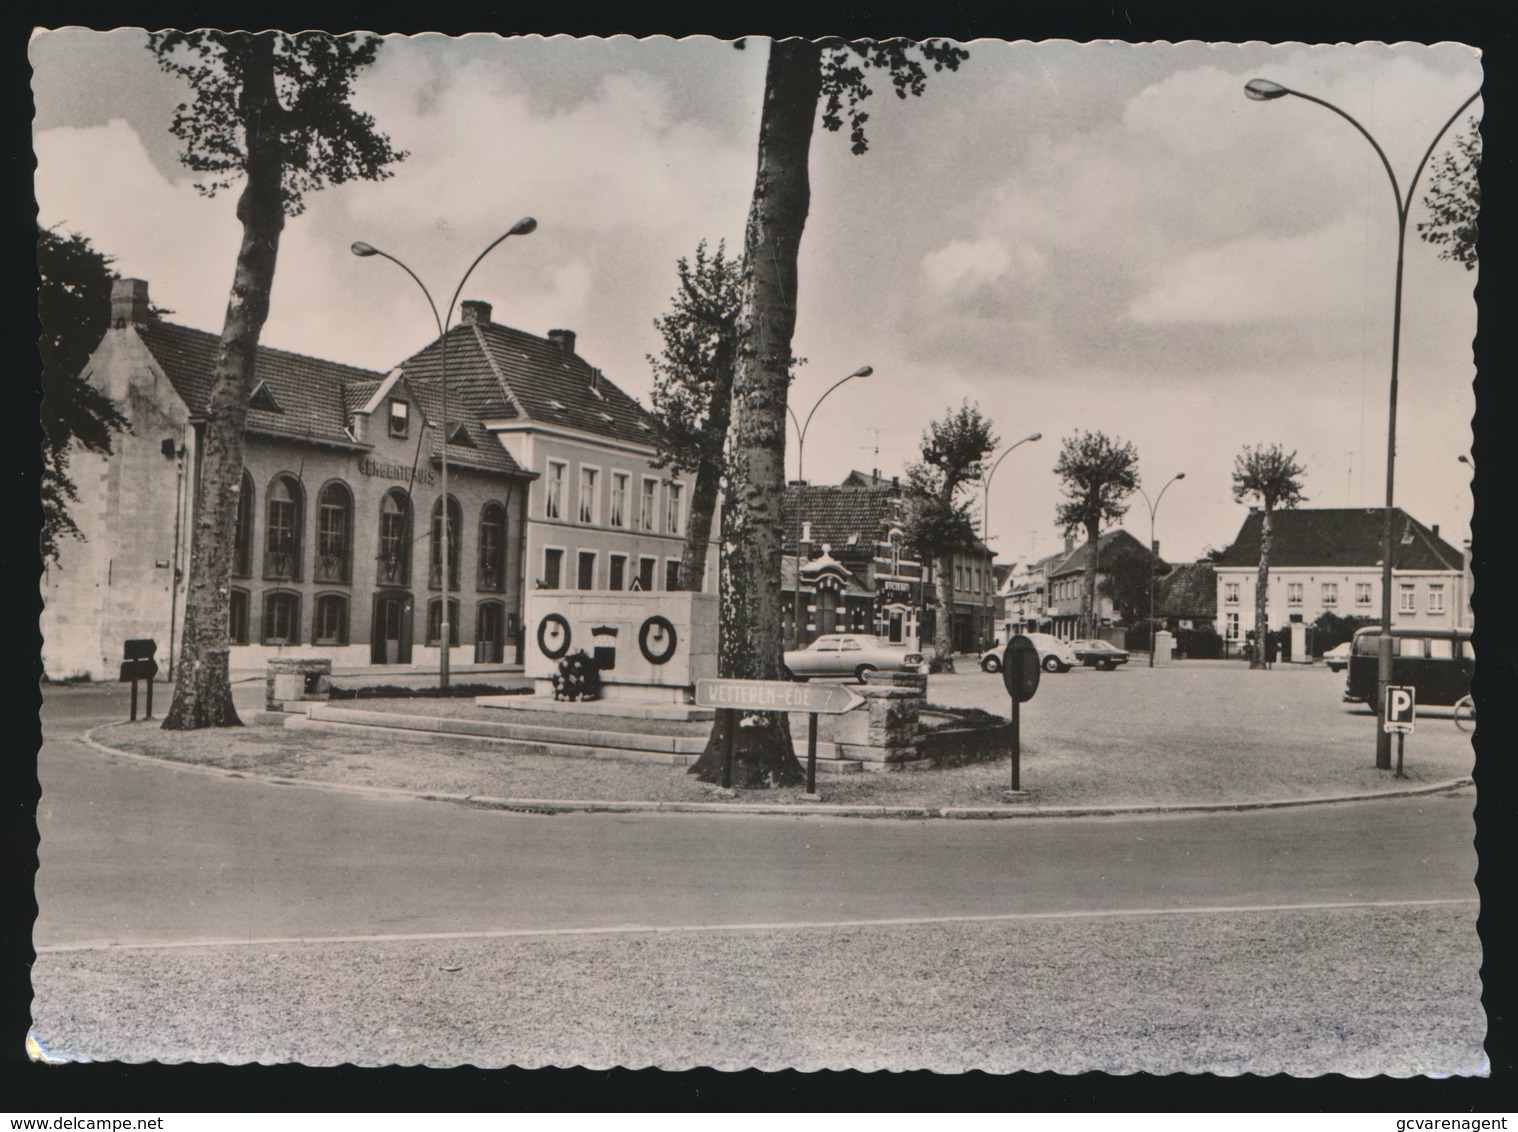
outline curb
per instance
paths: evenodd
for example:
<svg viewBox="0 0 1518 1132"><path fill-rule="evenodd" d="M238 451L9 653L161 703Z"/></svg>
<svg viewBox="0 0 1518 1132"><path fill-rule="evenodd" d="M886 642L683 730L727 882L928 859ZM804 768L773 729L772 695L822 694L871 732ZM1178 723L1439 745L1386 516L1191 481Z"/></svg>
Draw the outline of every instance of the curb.
<svg viewBox="0 0 1518 1132"><path fill-rule="evenodd" d="M795 804L676 801L617 801L505 798L284 778L202 764L186 763L120 750L96 740L95 731L119 725L119 721L97 725L80 734L80 742L105 754L177 770L228 777L272 785L293 786L373 796L401 797L463 805L475 808L547 815L562 813L679 813L801 817L984 820L1139 816L1245 812L1420 797L1474 785L1471 776L1397 790L1309 798L1216 803L1179 803L1138 805L1042 807L1035 806L919 807L804 802Z"/></svg>

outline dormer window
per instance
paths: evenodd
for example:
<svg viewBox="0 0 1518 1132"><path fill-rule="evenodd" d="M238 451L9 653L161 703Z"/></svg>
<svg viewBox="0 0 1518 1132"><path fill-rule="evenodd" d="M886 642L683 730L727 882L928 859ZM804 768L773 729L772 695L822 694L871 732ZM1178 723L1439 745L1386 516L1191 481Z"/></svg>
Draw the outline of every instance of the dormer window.
<svg viewBox="0 0 1518 1132"><path fill-rule="evenodd" d="M266 382L260 381L250 396L249 407L272 412L284 412L282 406L278 403Z"/></svg>
<svg viewBox="0 0 1518 1132"><path fill-rule="evenodd" d="M389 434L393 437L404 437L408 435L409 429L409 403L398 399L390 399L389 404Z"/></svg>

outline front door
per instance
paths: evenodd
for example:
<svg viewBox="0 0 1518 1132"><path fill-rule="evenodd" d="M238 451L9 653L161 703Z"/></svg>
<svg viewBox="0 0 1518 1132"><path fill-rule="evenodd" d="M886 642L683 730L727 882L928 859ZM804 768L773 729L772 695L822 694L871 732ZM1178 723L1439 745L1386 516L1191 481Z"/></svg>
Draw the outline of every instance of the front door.
<svg viewBox="0 0 1518 1132"><path fill-rule="evenodd" d="M411 664L411 626L413 606L411 594L399 592L383 592L375 594L371 652L371 664Z"/></svg>
<svg viewBox="0 0 1518 1132"><path fill-rule="evenodd" d="M503 658L504 624L504 606L496 602L485 602L478 605L476 628L475 655L476 663L500 664Z"/></svg>
<svg viewBox="0 0 1518 1132"><path fill-rule="evenodd" d="M891 643L898 644L903 642L903 610L895 609L889 613L888 632L888 638Z"/></svg>

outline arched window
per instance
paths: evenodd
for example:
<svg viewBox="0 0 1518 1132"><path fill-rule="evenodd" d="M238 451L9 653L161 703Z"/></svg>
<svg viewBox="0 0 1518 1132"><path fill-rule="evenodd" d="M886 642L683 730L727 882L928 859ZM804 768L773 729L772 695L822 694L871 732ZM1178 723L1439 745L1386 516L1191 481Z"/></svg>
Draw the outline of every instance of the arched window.
<svg viewBox="0 0 1518 1132"><path fill-rule="evenodd" d="M251 475L245 470L243 474L240 492L234 514L234 546L232 572L233 577L250 577L252 573L252 554L255 496L255 486Z"/></svg>
<svg viewBox="0 0 1518 1132"><path fill-rule="evenodd" d="M504 507L496 502L488 502L482 509L479 532L478 590L499 592L504 590L505 583L506 515Z"/></svg>
<svg viewBox="0 0 1518 1132"><path fill-rule="evenodd" d="M290 591L267 591L264 597L264 608L262 640L265 645L295 645L299 643L300 595Z"/></svg>
<svg viewBox="0 0 1518 1132"><path fill-rule="evenodd" d="M301 536L303 525L303 497L299 483L291 476L281 475L272 482L269 491L267 511L266 550L264 576L271 579L299 580L301 576Z"/></svg>
<svg viewBox="0 0 1518 1132"><path fill-rule="evenodd" d="M448 521L447 536L449 565L448 582L450 589L457 590L459 583L461 513L458 501L451 496L447 498ZM431 553L429 584L433 587L441 586L441 566L443 551L443 531L442 527L443 499L439 498L434 505L432 516Z"/></svg>
<svg viewBox="0 0 1518 1132"><path fill-rule="evenodd" d="M318 498L318 541L315 580L319 582L334 582L345 583L351 581L351 560L352 498L346 486L334 480L323 487Z"/></svg>
<svg viewBox="0 0 1518 1132"><path fill-rule="evenodd" d="M380 585L409 585L409 570L411 555L411 509L408 495L400 489L393 489L384 496L381 509L380 540L377 568L377 578Z"/></svg>
<svg viewBox="0 0 1518 1132"><path fill-rule="evenodd" d="M427 644L433 646L439 645L441 640L441 626L442 602L440 598L432 598L429 603L428 617ZM451 596L448 600L449 626L449 644L455 646L459 643L459 602Z"/></svg>
<svg viewBox="0 0 1518 1132"><path fill-rule="evenodd" d="M234 586L229 592L229 640L232 645L245 645L249 643L249 590Z"/></svg>
<svg viewBox="0 0 1518 1132"><path fill-rule="evenodd" d="M348 600L346 595L335 593L319 594L316 599L313 624L312 641L318 645L346 645L348 641Z"/></svg>

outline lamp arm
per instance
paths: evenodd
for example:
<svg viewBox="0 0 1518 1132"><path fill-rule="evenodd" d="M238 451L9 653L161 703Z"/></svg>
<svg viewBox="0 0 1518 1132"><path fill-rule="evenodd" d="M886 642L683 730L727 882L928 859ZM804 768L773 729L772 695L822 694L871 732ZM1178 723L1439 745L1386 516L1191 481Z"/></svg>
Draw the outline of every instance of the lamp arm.
<svg viewBox="0 0 1518 1132"><path fill-rule="evenodd" d="M472 273L482 260L495 248L514 233L509 230L497 238L482 251L476 257L462 277L450 301L448 311L448 317L451 322L453 310L462 291Z"/></svg>
<svg viewBox="0 0 1518 1132"><path fill-rule="evenodd" d="M788 403L786 408L791 418L792 422L797 428L799 441L804 443L804 430L794 411Z"/></svg>
<svg viewBox="0 0 1518 1132"><path fill-rule="evenodd" d="M1156 514L1165 493L1171 485L1173 485L1181 477L1177 476L1171 478L1164 486L1157 497L1152 509L1152 517L1155 512Z"/></svg>
<svg viewBox="0 0 1518 1132"><path fill-rule="evenodd" d="M1404 212L1410 209L1416 185L1434 150L1444 135L1465 110L1483 93L1478 89L1469 96L1444 124L1430 143L1418 165L1409 184Z"/></svg>
<svg viewBox="0 0 1518 1132"><path fill-rule="evenodd" d="M813 416L824 400L835 390L840 386L857 375L851 373L833 384L814 404L801 428L802 440Z"/></svg>
<svg viewBox="0 0 1518 1132"><path fill-rule="evenodd" d="M1288 88L1288 93L1324 107L1339 115L1356 128L1375 150L1389 179L1394 197L1394 204L1398 212L1399 224L1405 221L1405 212L1400 187L1388 158L1380 145L1358 120L1337 106L1321 98Z"/></svg>
<svg viewBox="0 0 1518 1132"><path fill-rule="evenodd" d="M429 305L438 329L439 338L443 335L443 324L436 305L427 287L411 268L398 258L380 249L374 249L374 253L397 265L409 275L421 290Z"/></svg>

